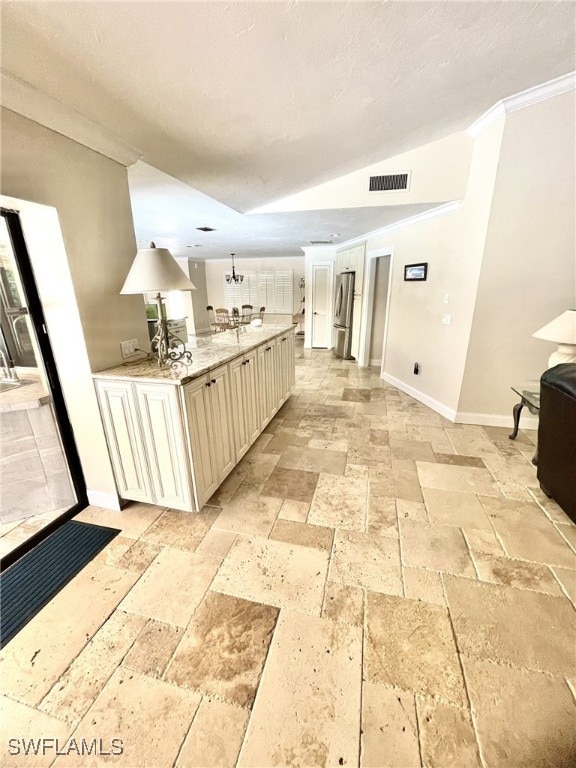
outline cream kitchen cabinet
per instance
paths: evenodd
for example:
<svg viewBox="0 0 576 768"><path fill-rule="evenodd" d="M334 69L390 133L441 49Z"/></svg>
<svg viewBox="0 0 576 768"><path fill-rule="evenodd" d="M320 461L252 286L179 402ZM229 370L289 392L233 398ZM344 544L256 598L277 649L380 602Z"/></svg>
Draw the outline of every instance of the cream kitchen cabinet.
<svg viewBox="0 0 576 768"><path fill-rule="evenodd" d="M173 385L147 382L137 385L127 381L97 380L96 385L101 412L119 495L123 498L139 501L147 501L180 509L190 509L192 502L187 452L185 447L178 392Z"/></svg>
<svg viewBox="0 0 576 768"><path fill-rule="evenodd" d="M336 274L347 272L355 272L354 290L354 294L358 295L363 293L364 264L365 258L365 243L360 245L341 251L336 254Z"/></svg>
<svg viewBox="0 0 576 768"><path fill-rule="evenodd" d="M199 510L245 453L290 393L294 383L294 328L284 328L247 333L244 353L230 354L244 337L229 337L236 342L222 348L221 337L206 356L212 362L221 362L181 381L167 378L165 373L145 362L136 369L120 367L95 374L95 384L104 427L119 494L122 498L152 503L188 511ZM202 365L202 355L197 351L198 368ZM253 340L265 340L255 345Z"/></svg>
<svg viewBox="0 0 576 768"><path fill-rule="evenodd" d="M294 381L289 369L289 360L294 358L294 333L287 333L278 338L276 343L275 370L276 395L278 407L286 400L293 385Z"/></svg>
<svg viewBox="0 0 576 768"><path fill-rule="evenodd" d="M123 498L146 502L154 496L142 438L139 412L132 383L128 381L116 380L96 380L96 387L102 420L119 495Z"/></svg>
<svg viewBox="0 0 576 768"><path fill-rule="evenodd" d="M276 339L273 339L257 348L259 381L259 414L260 428L263 429L276 414L278 409L277 389L276 380L277 375L276 370ZM291 334L292 339L295 337Z"/></svg>
<svg viewBox="0 0 576 768"><path fill-rule="evenodd" d="M195 494L198 508L207 501L236 463L236 454L231 422L231 398L229 384L229 366L223 366L182 387L191 455L193 459L193 477Z"/></svg>
<svg viewBox="0 0 576 768"><path fill-rule="evenodd" d="M258 416L259 402L259 385L258 358L257 349L247 354L230 362L231 394L231 399L235 440L236 460L239 461L259 434L261 430L261 424Z"/></svg>

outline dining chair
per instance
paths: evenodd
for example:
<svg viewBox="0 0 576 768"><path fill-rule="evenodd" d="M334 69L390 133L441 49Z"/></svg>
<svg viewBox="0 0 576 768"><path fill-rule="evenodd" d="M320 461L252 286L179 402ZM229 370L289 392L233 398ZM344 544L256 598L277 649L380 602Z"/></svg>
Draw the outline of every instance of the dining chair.
<svg viewBox="0 0 576 768"><path fill-rule="evenodd" d="M216 322L213 305L207 305L206 308L208 316L210 328L212 332L216 332L217 328L216 327Z"/></svg>
<svg viewBox="0 0 576 768"><path fill-rule="evenodd" d="M247 304L243 304L241 308L241 316L240 320L241 324L249 324L252 318L253 310L253 305Z"/></svg>
<svg viewBox="0 0 576 768"><path fill-rule="evenodd" d="M238 327L240 324L240 312L238 308L233 306L230 315L230 322L232 327Z"/></svg>
<svg viewBox="0 0 576 768"><path fill-rule="evenodd" d="M215 316L215 320L216 332L220 332L225 330L231 327L231 323L229 314L227 309L223 308L217 308L214 310Z"/></svg>

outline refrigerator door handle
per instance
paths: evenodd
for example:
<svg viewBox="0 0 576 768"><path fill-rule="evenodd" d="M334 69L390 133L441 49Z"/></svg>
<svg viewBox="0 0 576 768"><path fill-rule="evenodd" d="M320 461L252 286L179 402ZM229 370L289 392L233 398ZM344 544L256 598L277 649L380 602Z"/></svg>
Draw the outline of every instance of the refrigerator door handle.
<svg viewBox="0 0 576 768"><path fill-rule="evenodd" d="M343 288L342 283L340 283L338 291L335 309L335 314L338 318L340 316L342 304L343 296Z"/></svg>

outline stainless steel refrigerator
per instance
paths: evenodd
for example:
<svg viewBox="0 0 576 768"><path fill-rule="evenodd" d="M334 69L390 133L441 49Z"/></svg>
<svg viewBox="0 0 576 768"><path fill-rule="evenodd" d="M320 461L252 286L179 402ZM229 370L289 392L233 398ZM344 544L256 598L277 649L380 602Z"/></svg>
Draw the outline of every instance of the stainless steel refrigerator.
<svg viewBox="0 0 576 768"><path fill-rule="evenodd" d="M340 274L336 276L336 287L334 313L335 352L336 356L346 359L353 359L351 355L354 283L355 273L349 272Z"/></svg>

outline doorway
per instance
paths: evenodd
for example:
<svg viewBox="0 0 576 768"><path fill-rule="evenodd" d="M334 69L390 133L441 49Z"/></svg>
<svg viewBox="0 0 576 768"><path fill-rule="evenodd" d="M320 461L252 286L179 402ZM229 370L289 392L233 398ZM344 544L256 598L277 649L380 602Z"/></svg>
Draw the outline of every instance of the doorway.
<svg viewBox="0 0 576 768"><path fill-rule="evenodd" d="M368 272L367 279L368 294L366 304L366 313L363 319L363 329L362 340L359 361L360 366L364 367L373 366L383 370L384 366L386 347L386 341L392 277L392 254L390 250L368 253L367 268Z"/></svg>
<svg viewBox="0 0 576 768"><path fill-rule="evenodd" d="M18 214L2 208L0 221L0 493L2 500L0 515L0 552L2 567L6 567L63 521L87 504L84 480L71 426L69 421L46 326L42 307Z"/></svg>
<svg viewBox="0 0 576 768"><path fill-rule="evenodd" d="M330 293L330 265L312 265L312 323L311 346L314 348L329 348L330 344L330 304L331 300Z"/></svg>

